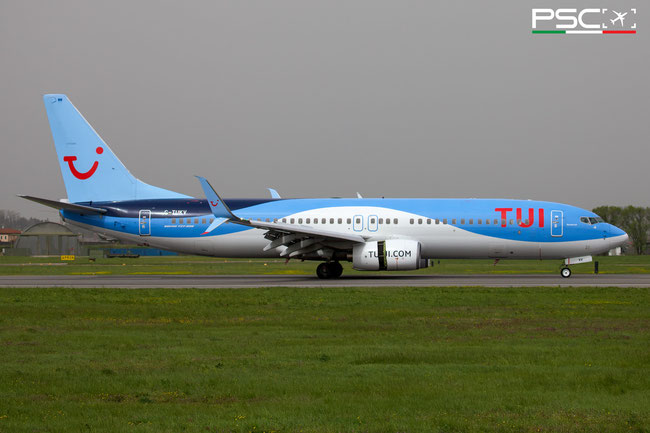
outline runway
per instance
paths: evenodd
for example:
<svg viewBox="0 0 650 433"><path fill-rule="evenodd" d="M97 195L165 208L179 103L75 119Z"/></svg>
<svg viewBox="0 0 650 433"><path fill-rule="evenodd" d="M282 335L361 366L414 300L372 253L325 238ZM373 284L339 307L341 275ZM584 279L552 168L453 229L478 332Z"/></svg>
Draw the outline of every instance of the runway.
<svg viewBox="0 0 650 433"><path fill-rule="evenodd" d="M266 287L301 287L314 288L337 287L469 287L473 286L496 287L650 287L650 275L638 274L575 274L566 280L558 275L424 275L396 275L350 276L332 280L322 280L310 275L133 275L117 276L95 275L73 276L0 276L0 287L61 287L84 288L125 288L129 289L160 288L180 289L185 288L216 289Z"/></svg>

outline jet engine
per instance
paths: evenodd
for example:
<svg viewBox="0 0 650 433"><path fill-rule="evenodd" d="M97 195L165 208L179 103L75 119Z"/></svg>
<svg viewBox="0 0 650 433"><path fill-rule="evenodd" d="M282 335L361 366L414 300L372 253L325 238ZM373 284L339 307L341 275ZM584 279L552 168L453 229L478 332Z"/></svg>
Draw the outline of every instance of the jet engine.
<svg viewBox="0 0 650 433"><path fill-rule="evenodd" d="M421 259L421 246L419 242L412 240L390 239L383 241L374 241L357 244L353 246L353 268L357 270L387 270L391 271L414 270L428 267L428 259Z"/></svg>

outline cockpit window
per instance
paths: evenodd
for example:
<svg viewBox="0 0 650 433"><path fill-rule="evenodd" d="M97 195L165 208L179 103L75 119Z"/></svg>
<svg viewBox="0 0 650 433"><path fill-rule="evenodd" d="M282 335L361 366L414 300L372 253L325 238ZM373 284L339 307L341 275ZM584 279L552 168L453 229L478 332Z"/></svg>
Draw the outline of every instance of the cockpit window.
<svg viewBox="0 0 650 433"><path fill-rule="evenodd" d="M604 221L602 218L598 217L580 217L580 221L583 223L593 225L599 223L604 223Z"/></svg>

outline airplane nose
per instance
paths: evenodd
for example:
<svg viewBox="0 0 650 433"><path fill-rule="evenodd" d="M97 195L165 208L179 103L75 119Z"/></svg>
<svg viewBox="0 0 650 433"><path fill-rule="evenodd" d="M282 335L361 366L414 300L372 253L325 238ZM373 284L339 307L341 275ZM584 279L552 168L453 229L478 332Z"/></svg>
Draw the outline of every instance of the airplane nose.
<svg viewBox="0 0 650 433"><path fill-rule="evenodd" d="M612 225L610 228L610 248L615 248L619 246L623 245L628 242L629 238L628 234L623 230L617 227Z"/></svg>

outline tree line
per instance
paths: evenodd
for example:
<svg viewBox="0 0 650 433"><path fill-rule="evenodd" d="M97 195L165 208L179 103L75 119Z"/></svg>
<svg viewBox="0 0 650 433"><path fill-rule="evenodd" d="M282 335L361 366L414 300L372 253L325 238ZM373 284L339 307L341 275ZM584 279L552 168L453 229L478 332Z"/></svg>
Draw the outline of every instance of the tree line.
<svg viewBox="0 0 650 433"><path fill-rule="evenodd" d="M648 235L648 230L650 230L650 208L630 206L625 207L611 206L600 206L593 209L593 212L602 217L605 221L618 227L626 231L630 238L637 254L645 254Z"/></svg>
<svg viewBox="0 0 650 433"><path fill-rule="evenodd" d="M44 221L39 219L33 218L25 218L19 213L15 211L11 210L4 210L0 209L0 228L8 228L20 230L23 230L35 224Z"/></svg>

